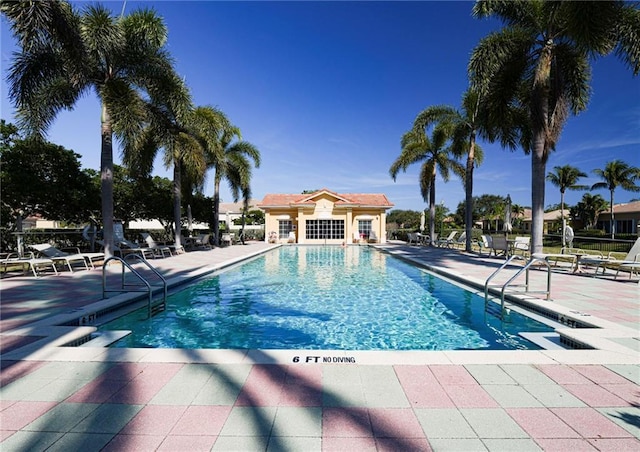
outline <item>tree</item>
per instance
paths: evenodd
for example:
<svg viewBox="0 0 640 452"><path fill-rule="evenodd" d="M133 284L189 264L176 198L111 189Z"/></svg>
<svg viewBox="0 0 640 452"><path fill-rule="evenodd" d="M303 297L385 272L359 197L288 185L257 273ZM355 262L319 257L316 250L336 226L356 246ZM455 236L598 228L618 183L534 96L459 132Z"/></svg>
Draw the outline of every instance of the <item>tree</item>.
<svg viewBox="0 0 640 452"><path fill-rule="evenodd" d="M581 201L574 207L570 209L570 213L574 218L582 220L586 227L586 229L590 229L594 227L600 213L605 211L608 207L608 204L601 195L592 195L589 193L585 193Z"/></svg>
<svg viewBox="0 0 640 452"><path fill-rule="evenodd" d="M438 170L445 183L449 180L451 170L464 180L465 168L458 161L451 157L452 149L446 146L452 135L453 130L450 123L444 122L434 124L431 137L427 137L426 128L414 123L414 127L403 135L401 142L401 154L393 163L389 171L394 182L400 170L405 171L412 164L422 162L419 181L422 198L429 203L429 216L430 236L433 244L435 233L436 195L435 183Z"/></svg>
<svg viewBox="0 0 640 452"><path fill-rule="evenodd" d="M483 38L473 51L469 67L472 85L482 92L488 109L498 118L514 104L527 112L528 127L520 131L525 134L520 137L525 153L530 153L532 160L532 253L542 252L542 245L546 163L550 153L554 150L569 113L576 114L586 109L590 94L589 85L590 70L589 58L614 53L637 75L640 71L640 13L635 4L620 0L605 2L563 2L536 0L517 1L479 0L474 4L473 15L479 18L496 17L506 24L504 28Z"/></svg>
<svg viewBox="0 0 640 452"><path fill-rule="evenodd" d="M5 214L1 217L3 225L9 224L12 229L22 231L22 219L35 214L39 214L46 218L74 222L86 221L91 216L91 209L96 207L97 194L93 189L90 173L81 169L79 154L52 143L29 139L21 139L12 125L3 123L3 136L0 157L2 164L0 168L0 181L2 188L2 203Z"/></svg>
<svg viewBox="0 0 640 452"><path fill-rule="evenodd" d="M565 165L563 166L555 166L554 171L547 174L547 180L560 189L561 199L560 207L562 223L562 246L566 246L565 232L564 234L566 220L564 214L564 197L566 189L575 190L584 190L588 189L588 186L576 184L581 177L587 177L587 174L570 165Z"/></svg>
<svg viewBox="0 0 640 452"><path fill-rule="evenodd" d="M421 212L410 210L393 209L388 213L386 218L387 224L391 223L395 223L401 228L416 230L419 229Z"/></svg>
<svg viewBox="0 0 640 452"><path fill-rule="evenodd" d="M101 103L101 190L105 253L108 257L113 254L113 139L114 135L122 141L125 153L139 136L145 118L144 94L152 101L158 98L167 98L176 88L171 58L165 49L167 30L161 18L151 10L138 10L126 16L115 16L103 5L89 5L81 14L65 1L26 2L2 2L2 12L7 18L21 49L12 62L8 77L10 97L16 106L20 129L41 137L62 109L71 109L79 98L90 91L95 92Z"/></svg>
<svg viewBox="0 0 640 452"><path fill-rule="evenodd" d="M253 164L257 169L260 165L260 153L254 145L246 141L242 141L240 129L234 126L229 126L222 129L218 136L218 152L210 153L208 166L214 168L214 193L213 197L214 209L214 219L213 224L215 245L220 245L219 226L220 184L223 179L227 179L235 203L240 197L241 192L247 209L251 193L250 184Z"/></svg>
<svg viewBox="0 0 640 452"><path fill-rule="evenodd" d="M487 118L480 106L480 95L475 90L468 90L463 97L462 107L460 111L448 106L436 106L427 108L419 114L415 121L414 126L423 129L433 123L447 121L453 129L452 136L452 154L457 155L467 155L464 180L465 186L465 209L464 220L466 235L466 242L465 247L467 251L471 251L472 241L473 214L473 171L475 166L481 164L483 160L483 153L481 147L476 143L476 138L479 133L486 137L490 136L489 126L486 122Z"/></svg>
<svg viewBox="0 0 640 452"><path fill-rule="evenodd" d="M593 170L593 173L605 181L594 184L591 188L592 190L605 188L610 191L611 227L611 238L615 239L614 196L614 191L618 186L628 191L636 192L640 192L640 187L635 184L635 180L640 180L640 168L631 166L624 162L619 160L614 160L607 163L604 170L600 169Z"/></svg>

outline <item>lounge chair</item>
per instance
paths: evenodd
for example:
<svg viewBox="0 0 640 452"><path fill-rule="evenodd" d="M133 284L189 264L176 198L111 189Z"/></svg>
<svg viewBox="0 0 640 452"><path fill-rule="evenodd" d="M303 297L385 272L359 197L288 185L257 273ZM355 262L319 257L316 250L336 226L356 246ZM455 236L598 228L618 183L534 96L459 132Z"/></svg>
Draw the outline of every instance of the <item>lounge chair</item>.
<svg viewBox="0 0 640 452"><path fill-rule="evenodd" d="M444 247L451 248L455 238L458 233L458 231L452 231L447 238L437 240L435 243L437 247Z"/></svg>
<svg viewBox="0 0 640 452"><path fill-rule="evenodd" d="M129 247L125 244L116 242L114 245L113 253L114 255L123 259L129 254L137 254L146 259L149 258L155 258L153 250L147 247L146 248L142 248L131 242L125 241L135 246L133 248ZM95 241L104 249L104 242L100 240Z"/></svg>
<svg viewBox="0 0 640 452"><path fill-rule="evenodd" d="M526 257L529 255L530 241L530 237L524 237L517 236L513 245L513 250L514 254L519 253Z"/></svg>
<svg viewBox="0 0 640 452"><path fill-rule="evenodd" d="M411 243L418 244L419 242L419 234L417 233L408 233L407 236L407 244L409 245L413 244Z"/></svg>
<svg viewBox="0 0 640 452"><path fill-rule="evenodd" d="M155 241L151 235L147 232L142 232L141 235L145 241L148 247L153 250L155 256L160 257L172 256L175 251L176 253L176 247L168 245L160 244Z"/></svg>
<svg viewBox="0 0 640 452"><path fill-rule="evenodd" d="M451 241L450 246L450 247L454 247L456 248L460 247L464 249L466 245L466 231L464 231L458 238Z"/></svg>
<svg viewBox="0 0 640 452"><path fill-rule="evenodd" d="M596 265L594 276L597 275L599 269L602 268L602 273L604 274L607 268L616 270L616 280L620 270L627 271L630 273L629 277L631 278L635 272L640 273L640 238L638 238L626 256L621 260L615 258L613 253L609 253L608 256L600 258L593 258L585 256L582 256L579 263L583 265Z"/></svg>
<svg viewBox="0 0 640 452"><path fill-rule="evenodd" d="M371 243L376 243L378 242L377 233L376 235L375 231L371 230L369 234L369 236L368 241Z"/></svg>
<svg viewBox="0 0 640 452"><path fill-rule="evenodd" d="M104 253L92 253L82 254L78 252L73 254L65 252L47 243L41 244L29 245L29 248L33 249L46 258L53 260L56 263L61 263L67 266L67 267L72 273L74 269L74 263L81 263L85 270L89 270L89 263L91 263L91 268L94 269L93 260L104 260Z"/></svg>
<svg viewBox="0 0 640 452"><path fill-rule="evenodd" d="M3 274L17 267L21 269L24 275L30 268L33 273L34 277L39 277L38 270L45 270L50 267L56 276L58 273L57 269L53 260L48 258L35 258L33 252L28 252L28 257L21 257L16 253L11 253L5 258L0 260L0 270Z"/></svg>
<svg viewBox="0 0 640 452"><path fill-rule="evenodd" d="M190 249L208 249L208 250L212 249L209 243L210 234L201 234L197 237L193 237L187 240L187 244Z"/></svg>

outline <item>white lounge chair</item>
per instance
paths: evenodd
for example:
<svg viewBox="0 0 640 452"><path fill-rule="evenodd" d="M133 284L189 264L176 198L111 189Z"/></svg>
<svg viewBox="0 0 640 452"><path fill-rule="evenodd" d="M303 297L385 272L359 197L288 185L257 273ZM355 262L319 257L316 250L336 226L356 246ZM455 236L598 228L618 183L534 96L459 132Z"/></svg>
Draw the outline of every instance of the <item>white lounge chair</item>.
<svg viewBox="0 0 640 452"><path fill-rule="evenodd" d="M451 241L450 246L451 247L456 247L456 248L460 247L464 249L466 245L466 231L464 231L458 238Z"/></svg>
<svg viewBox="0 0 640 452"><path fill-rule="evenodd" d="M488 251L489 255L491 254L491 244L492 246L491 236L485 235L481 235L479 239L475 242L479 248L479 253L481 256L484 248Z"/></svg>
<svg viewBox="0 0 640 452"><path fill-rule="evenodd" d="M369 236L368 241L371 243L377 243L378 241L377 235L375 231L371 230L369 234Z"/></svg>
<svg viewBox="0 0 640 452"><path fill-rule="evenodd" d="M611 252L607 257L597 258L582 256L580 260L580 264L585 265L595 265L596 269L594 275L597 275L599 269L602 268L603 275L607 268L616 270L616 280L620 270L627 271L630 273L629 277L631 278L634 273L640 273L640 238L638 238L628 253L622 260L616 259Z"/></svg>
<svg viewBox="0 0 640 452"><path fill-rule="evenodd" d="M27 256L20 257L17 253L11 253L5 258L0 260L0 267L2 274L6 273L12 269L19 267L25 275L30 268L33 273L34 277L39 277L38 270L45 270L50 267L55 275L59 274L53 260L46 258L35 258L32 252L28 252Z"/></svg>
<svg viewBox="0 0 640 452"><path fill-rule="evenodd" d="M142 232L141 235L145 241L148 247L154 252L155 256L161 257L172 256L175 251L175 246L173 247L173 251L171 246L162 244L158 244L148 232Z"/></svg>
<svg viewBox="0 0 640 452"><path fill-rule="evenodd" d="M452 245L456 236L458 233L458 231L452 231L447 238L437 240L435 243L438 247L445 247L450 248Z"/></svg>
<svg viewBox="0 0 640 452"><path fill-rule="evenodd" d="M530 237L517 236L513 245L513 253L521 253L525 257L529 256L530 241Z"/></svg>
<svg viewBox="0 0 640 452"><path fill-rule="evenodd" d="M71 254L63 251L47 243L39 244L29 245L29 248L34 249L43 256L54 261L54 263L63 263L72 273L74 269L74 263L81 263L85 270L89 270L88 262L91 262L91 267L94 268L92 259L97 259L99 258L104 259L104 253L92 253L85 255L78 253Z"/></svg>

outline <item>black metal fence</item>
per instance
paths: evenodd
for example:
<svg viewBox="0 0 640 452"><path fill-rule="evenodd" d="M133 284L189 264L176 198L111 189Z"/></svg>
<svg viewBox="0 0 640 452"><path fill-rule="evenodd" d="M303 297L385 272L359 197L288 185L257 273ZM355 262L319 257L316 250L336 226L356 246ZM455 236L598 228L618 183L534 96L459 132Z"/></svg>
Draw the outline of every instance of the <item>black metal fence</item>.
<svg viewBox="0 0 640 452"><path fill-rule="evenodd" d="M632 235L626 234L618 236L621 237L613 240L609 238L599 237L575 236L572 242L572 247L581 249L598 251L605 255L610 252L623 253L628 253L638 237ZM559 234L546 234L543 238L543 245L551 247L562 247L562 236Z"/></svg>

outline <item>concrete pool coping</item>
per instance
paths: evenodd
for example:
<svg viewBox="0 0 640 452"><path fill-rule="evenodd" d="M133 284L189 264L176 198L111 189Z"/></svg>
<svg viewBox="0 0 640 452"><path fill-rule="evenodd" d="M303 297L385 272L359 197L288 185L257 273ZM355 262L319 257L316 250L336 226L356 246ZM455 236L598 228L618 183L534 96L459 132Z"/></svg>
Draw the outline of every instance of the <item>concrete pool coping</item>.
<svg viewBox="0 0 640 452"><path fill-rule="evenodd" d="M129 303L140 297L140 293L125 293L102 300L102 280L96 276L102 271L63 273L59 276L29 277L15 277L3 279L1 337L16 341L11 350L2 353L2 358L8 360L96 360L176 362L191 362L285 364L292 363L297 357L303 361L339 357L353 357L357 364L383 364L552 363L566 363L632 364L640 363L640 335L637 327L640 317L640 287L636 282L601 277L595 278L572 274L560 268L554 270L552 276L552 299L548 301L532 294L508 294L509 300L557 314L565 322L582 322L594 327L588 328L561 328L556 331L568 341L590 349L576 350L480 351L470 350L441 351L319 351L271 350L198 350L197 356L191 353L187 357L180 349L112 349L106 354L104 348L86 344L82 347L65 346L79 341L96 330L91 326L60 326L84 317L90 319L98 312ZM484 281L504 260L449 249L408 246L402 242L373 246L384 252L427 269L442 276L467 285L483 296ZM218 248L209 252L196 252L151 261L154 266L170 275L168 282L170 287L179 287L190 281L236 264L280 246L262 243L253 243L249 245ZM42 307L49 303L53 291L59 300L75 285L87 285L95 291L86 293L67 309L61 309L33 322L26 321L14 328L5 328L7 320L15 322L20 314L2 312L13 303L12 296L17 290L23 296L30 293L30 302L37 312L37 298L44 290L48 295L41 300ZM598 315L598 309L592 309L598 293L614 295L627 303L607 318ZM577 283L583 291L593 292L577 299L565 300L553 292L574 291ZM544 273L532 270L531 285L540 284ZM520 266L505 269L503 280L511 276ZM19 347L20 337L32 338L28 344Z"/></svg>

